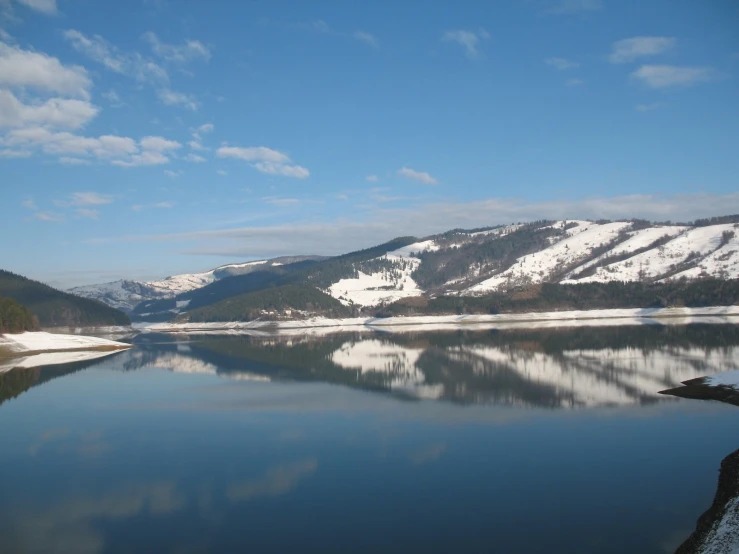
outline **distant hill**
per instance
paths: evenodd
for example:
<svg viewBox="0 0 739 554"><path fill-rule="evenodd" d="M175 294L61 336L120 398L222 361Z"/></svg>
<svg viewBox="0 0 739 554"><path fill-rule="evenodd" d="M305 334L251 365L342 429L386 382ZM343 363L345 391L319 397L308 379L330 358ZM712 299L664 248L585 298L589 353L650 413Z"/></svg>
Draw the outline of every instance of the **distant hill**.
<svg viewBox="0 0 739 554"><path fill-rule="evenodd" d="M30 310L13 299L0 297L0 333L20 333L26 331L35 331L39 329L39 323L38 319Z"/></svg>
<svg viewBox="0 0 739 554"><path fill-rule="evenodd" d="M263 318L267 319L286 318L303 315L319 315L327 317L347 317L351 315L351 310L334 298L309 285L284 285L232 297L214 304L193 310L178 317L182 321L204 322L213 321L249 321Z"/></svg>
<svg viewBox="0 0 739 554"><path fill-rule="evenodd" d="M195 290L201 289L226 278L246 275L254 272L279 270L286 266L301 263L312 263L326 258L318 256L293 256L224 265L204 272L170 276L160 280L147 282L128 280L120 280L101 284L76 287L67 292L100 301L131 314L140 304L164 299L168 300Z"/></svg>
<svg viewBox="0 0 739 554"><path fill-rule="evenodd" d="M577 306L582 309L609 306L645 307L655 304L654 294L670 304L712 302L732 298L731 287L718 295L707 289L739 278L739 214L698 220L692 223L652 222L637 219L614 221L544 220L468 230L457 229L424 238L404 237L371 248L326 259L311 259L296 263L251 262L229 266L207 272L208 284L196 285L193 275L175 276L164 281L189 284L177 294L172 287L165 299L157 298L141 301L130 310L134 318L151 321L169 320L241 295L289 285L310 287L337 300L353 314L369 316L385 312L437 313L441 310L468 310L507 309L511 300L536 286L557 284L563 287L545 289L546 294L529 303L531 310L538 306ZM671 284L703 281L707 286L687 290ZM644 284L620 288L597 286L611 283ZM90 295L116 305L93 290ZM701 300L690 291L699 291L707 300ZM523 304L518 301L512 309L518 310Z"/></svg>
<svg viewBox="0 0 739 554"><path fill-rule="evenodd" d="M46 328L60 326L111 326L130 325L130 319L126 314L101 302L60 291L41 283L0 269L0 296L12 299L26 307L36 316L41 327Z"/></svg>

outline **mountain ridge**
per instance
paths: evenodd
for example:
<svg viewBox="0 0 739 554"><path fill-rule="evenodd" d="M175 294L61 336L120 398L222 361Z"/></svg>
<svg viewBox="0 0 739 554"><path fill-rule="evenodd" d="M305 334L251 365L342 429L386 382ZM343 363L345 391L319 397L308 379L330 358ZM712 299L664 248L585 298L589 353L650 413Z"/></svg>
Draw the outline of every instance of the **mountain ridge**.
<svg viewBox="0 0 739 554"><path fill-rule="evenodd" d="M132 295L128 299L134 319L165 321L243 294L253 294L247 305L260 305L259 291L287 285L310 286L332 297L355 313L379 309L407 298L470 297L507 293L541 284L577 285L618 282L665 283L706 279L739 279L739 214L676 224L670 222L654 223L636 219L615 221L563 220L544 220L468 230L456 229L424 238L402 237L375 247L330 258L307 257L291 264L268 260L226 265L201 274L184 274L148 284L158 286L158 297L135 303ZM72 289L78 294L96 294L95 286ZM162 283L169 280L168 290Z"/></svg>

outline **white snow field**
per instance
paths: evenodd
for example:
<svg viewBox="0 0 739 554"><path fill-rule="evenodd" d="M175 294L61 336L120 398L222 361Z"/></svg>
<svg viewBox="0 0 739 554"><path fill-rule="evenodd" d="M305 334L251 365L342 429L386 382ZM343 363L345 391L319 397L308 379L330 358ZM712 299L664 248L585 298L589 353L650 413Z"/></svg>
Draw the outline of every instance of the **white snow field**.
<svg viewBox="0 0 739 554"><path fill-rule="evenodd" d="M406 261L406 269L401 271L401 278L397 281L389 272L382 271L371 274L367 274L360 272L358 278L342 279L330 286L326 292L346 305L371 306L392 302L401 298L420 295L424 292L411 277L412 272L420 265L420 261L414 254L426 251L433 251L439 248L435 241L429 240L412 244L388 253L378 258L395 262Z"/></svg>
<svg viewBox="0 0 739 554"><path fill-rule="evenodd" d="M721 244L724 231L734 232L733 225L714 225L705 227L692 228L678 234L667 243L655 249L652 249L622 261L598 268L594 275L575 281L565 281L582 283L591 282L636 281L646 277L655 278L667 273L679 264L684 262L691 256L702 258L700 264L705 264L707 273L715 277L721 266L730 268L734 278L739 276L739 245L736 238L732 240L718 252L715 252ZM715 253L719 257L725 254L730 256L728 264L721 264L711 255ZM687 276L696 276L701 273L701 269L682 272ZM671 278L679 278L679 273ZM735 253L730 255L732 248Z"/></svg>
<svg viewBox="0 0 739 554"><path fill-rule="evenodd" d="M554 272L560 270L588 257L593 249L607 244L615 239L622 230L630 226L630 223L622 222L599 225L588 222L578 222L578 226L567 230L568 237L556 242L544 250L518 258L512 267L502 273L481 282L467 289L468 293L482 293L496 290L510 283L522 283L527 282L533 284L540 283L547 280Z"/></svg>
<svg viewBox="0 0 739 554"><path fill-rule="evenodd" d="M73 335L56 334L44 332L26 332L18 334L8 334L0 335L0 347L21 355L33 352L41 352L75 350L113 350L131 348L130 344L123 343L96 337Z"/></svg>

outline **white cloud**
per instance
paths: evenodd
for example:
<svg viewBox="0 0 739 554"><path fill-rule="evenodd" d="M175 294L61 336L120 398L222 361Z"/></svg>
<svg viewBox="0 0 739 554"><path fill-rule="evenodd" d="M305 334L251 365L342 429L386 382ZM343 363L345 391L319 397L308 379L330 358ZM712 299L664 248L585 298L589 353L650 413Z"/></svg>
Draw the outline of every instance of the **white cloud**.
<svg viewBox="0 0 739 554"><path fill-rule="evenodd" d="M640 104L635 107L636 110L642 112L652 111L664 107L664 104L657 102L659 103L645 104Z"/></svg>
<svg viewBox="0 0 739 554"><path fill-rule="evenodd" d="M136 152L138 149L135 142L131 138L106 135L97 138L81 136L66 132L54 132L44 128L34 127L14 130L7 133L4 139L4 143L11 146L37 147L47 154L58 155L83 155L96 157L101 159L124 156Z"/></svg>
<svg viewBox="0 0 739 554"><path fill-rule="evenodd" d="M199 155L192 153L188 153L184 158L186 161L194 163L202 163L208 161L203 157Z"/></svg>
<svg viewBox="0 0 739 554"><path fill-rule="evenodd" d="M142 38L150 44L153 52L158 56L169 62L184 63L195 60L209 61L212 55L209 48L199 41L193 40L189 40L180 45L169 44L161 42L155 33L150 31L144 34Z"/></svg>
<svg viewBox="0 0 739 554"><path fill-rule="evenodd" d="M64 32L65 39L69 41L74 49L112 71L132 78L141 83L147 83L157 88L157 94L161 101L167 105L181 106L194 111L198 108L197 102L189 95L171 90L169 86L169 75L166 69L150 58L144 56L137 52L123 52L99 35L88 36L76 30L71 29ZM199 48L195 41L186 48L188 52L196 52Z"/></svg>
<svg viewBox="0 0 739 554"><path fill-rule="evenodd" d="M181 147L180 143L160 137L144 137L140 142L143 149L139 149L139 143L131 138L112 135L105 135L97 137L87 137L67 132L57 132L41 127L29 127L18 129L13 129L6 134L2 141L5 146L26 151L37 149L46 154L59 157L60 163L81 164L90 161L85 158L93 158L111 164L125 167L164 164L169 163L168 153Z"/></svg>
<svg viewBox="0 0 739 554"><path fill-rule="evenodd" d="M123 160L114 160L110 163L123 167L129 167L146 166L166 164L170 162L170 159L165 155L157 151L145 151L140 154L134 154L129 159Z"/></svg>
<svg viewBox="0 0 739 554"><path fill-rule="evenodd" d="M578 78L570 78L572 79L568 79L565 83L565 87L566 86L570 87L579 86L585 83L586 82L582 79Z"/></svg>
<svg viewBox="0 0 739 554"><path fill-rule="evenodd" d="M482 28L478 31L464 30L453 30L445 32L441 39L445 42L455 42L464 47L466 56L471 59L476 59L482 56L479 47L481 40L490 38L489 33Z"/></svg>
<svg viewBox="0 0 739 554"><path fill-rule="evenodd" d="M608 59L613 63L624 63L633 61L641 57L657 55L671 49L675 46L676 42L675 38L665 37L639 36L618 41L612 44L612 52Z"/></svg>
<svg viewBox="0 0 739 554"><path fill-rule="evenodd" d="M79 66L64 66L57 58L41 53L26 50L0 42L0 86L9 87L27 87L55 93L89 99L89 93L92 83L85 69Z"/></svg>
<svg viewBox="0 0 739 554"><path fill-rule="evenodd" d="M299 199L293 198L268 197L263 197L262 201L269 204L274 205L282 206L299 204L301 202Z"/></svg>
<svg viewBox="0 0 739 554"><path fill-rule="evenodd" d="M198 107L198 103L192 96L182 93L173 91L167 88L164 88L157 91L158 96L165 105L174 105L181 106L193 111L197 111Z"/></svg>
<svg viewBox="0 0 739 554"><path fill-rule="evenodd" d="M219 169L215 172L219 175L224 176L228 174L228 172L224 170L220 169Z"/></svg>
<svg viewBox="0 0 739 554"><path fill-rule="evenodd" d="M45 211L46 212L42 212L38 211L33 214L36 219L47 222L63 222L65 219L63 215L58 213Z"/></svg>
<svg viewBox="0 0 739 554"><path fill-rule="evenodd" d="M208 148L204 146L199 142L195 140L194 140L187 143L191 150L201 151L208 150Z"/></svg>
<svg viewBox="0 0 739 554"><path fill-rule="evenodd" d="M579 63L569 60L565 58L557 57L546 58L545 62L548 66L552 67L560 71L563 71L579 67Z"/></svg>
<svg viewBox="0 0 739 554"><path fill-rule="evenodd" d="M108 91L100 94L106 99L112 102L120 102L120 98L115 90L112 89Z"/></svg>
<svg viewBox="0 0 739 554"><path fill-rule="evenodd" d="M430 173L417 171L407 167L404 167L397 171L398 175L399 175L407 178L421 183L435 185L439 182L429 174Z"/></svg>
<svg viewBox="0 0 739 554"><path fill-rule="evenodd" d="M252 166L261 172L269 174L286 176L301 179L307 178L310 174L309 170L301 166L295 165L291 165L291 159L286 154L263 146L255 147L238 147L222 146L217 151L218 158L234 158L243 160L252 163Z"/></svg>
<svg viewBox="0 0 739 554"><path fill-rule="evenodd" d="M360 30L356 30L352 35L355 39L365 43L375 48L379 47L379 44L375 36L370 33Z"/></svg>
<svg viewBox="0 0 739 554"><path fill-rule="evenodd" d="M109 102L111 107L118 108L125 106L125 103L121 99L117 92L112 89L108 91L101 93L101 96Z"/></svg>
<svg viewBox="0 0 739 554"><path fill-rule="evenodd" d="M81 217L89 219L98 220L100 215L100 211L96 209L80 208L75 211Z"/></svg>
<svg viewBox="0 0 739 554"><path fill-rule="evenodd" d="M705 67L684 67L665 65L643 65L631 74L634 78L639 79L648 86L652 88L665 88L675 86L690 86L702 82L710 80L713 75L713 69Z"/></svg>
<svg viewBox="0 0 739 554"><path fill-rule="evenodd" d="M151 206L155 208L168 209L173 208L175 204L171 201L162 201L164 202L160 202L152 204Z"/></svg>
<svg viewBox="0 0 739 554"><path fill-rule="evenodd" d="M217 156L221 158L236 158L251 162L260 161L267 161L277 163L287 163L291 159L285 154L267 147L260 146L258 147L236 147L222 146L217 151Z"/></svg>
<svg viewBox="0 0 739 554"><path fill-rule="evenodd" d="M24 5L34 10L48 15L52 15L57 13L57 9L56 0L17 0L19 4Z"/></svg>
<svg viewBox="0 0 739 554"><path fill-rule="evenodd" d="M59 206L72 206L77 207L102 205L111 204L113 201L113 197L109 195L106 195L95 192L75 192L70 195L68 200L64 201L54 201Z"/></svg>
<svg viewBox="0 0 739 554"><path fill-rule="evenodd" d="M28 150L20 150L6 149L2 149L0 152L0 158L7 158L5 159L14 158L27 158L32 156L32 152Z"/></svg>
<svg viewBox="0 0 739 554"><path fill-rule="evenodd" d="M144 150L148 150L160 152L163 152L180 149L182 145L176 141L166 139L160 136L148 136L141 139L139 143Z"/></svg>
<svg viewBox="0 0 739 554"><path fill-rule="evenodd" d="M20 102L11 91L0 89L0 127L25 127L35 125L76 129L84 125L99 114L99 108L93 105L88 100L53 98L35 105L27 105Z"/></svg>
<svg viewBox="0 0 739 554"><path fill-rule="evenodd" d="M295 165L288 165L267 161L262 162L257 162L253 165L258 171L269 174L286 176L301 179L307 178L310 175L309 170L301 166Z"/></svg>
<svg viewBox="0 0 739 554"><path fill-rule="evenodd" d="M204 133L209 133L213 131L215 126L211 123L206 123L197 128L197 131L206 134Z"/></svg>
<svg viewBox="0 0 739 554"><path fill-rule="evenodd" d="M25 208L32 210L38 210L38 206L36 204L34 200L30 198L24 201L23 201L21 205Z"/></svg>
<svg viewBox="0 0 739 554"><path fill-rule="evenodd" d="M91 165L90 161L86 159L70 157L63 157L65 156L59 158L59 163L66 165Z"/></svg>
<svg viewBox="0 0 739 554"><path fill-rule="evenodd" d="M603 4L602 0L558 0L545 11L544 13L565 15L586 12L596 11L603 8Z"/></svg>
<svg viewBox="0 0 739 554"><path fill-rule="evenodd" d="M470 228L542 219L614 219L638 217L653 220L687 221L723 213L739 213L739 193L725 194L630 195L611 197L593 197L576 200L567 199L532 203L513 198L490 198L467 203L446 201L404 209L381 209L370 212L363 218L342 218L334 221L306 224L287 224L265 227L244 227L160 235L129 236L112 239L100 239L95 242L124 241L141 242L177 242L185 247L188 253L221 255L236 258L265 258L283 255L310 254L334 255L376 245L397 236L410 235L421 237L455 228Z"/></svg>
<svg viewBox="0 0 739 554"><path fill-rule="evenodd" d="M75 50L97 62L102 64L111 71L133 78L137 81L161 85L168 83L169 79L167 71L153 61L142 56L138 53L124 53L97 34L89 37L76 30L66 30L63 37L70 42Z"/></svg>
<svg viewBox="0 0 739 554"><path fill-rule="evenodd" d="M366 181L371 182L376 182L379 180L378 176L373 174L374 175L369 175L365 177Z"/></svg>
<svg viewBox="0 0 739 554"><path fill-rule="evenodd" d="M169 177L174 178L178 177L179 176L183 173L182 171L164 170L164 174Z"/></svg>

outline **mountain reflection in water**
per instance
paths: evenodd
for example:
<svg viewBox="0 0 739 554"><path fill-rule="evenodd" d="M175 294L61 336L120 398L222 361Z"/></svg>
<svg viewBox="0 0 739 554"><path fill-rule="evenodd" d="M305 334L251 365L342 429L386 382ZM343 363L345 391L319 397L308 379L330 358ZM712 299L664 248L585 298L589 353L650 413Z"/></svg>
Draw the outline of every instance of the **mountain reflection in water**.
<svg viewBox="0 0 739 554"><path fill-rule="evenodd" d="M296 338L193 337L142 336L136 349L124 353L126 370L157 367L185 373L209 373L232 379L269 380L314 380L391 393L404 398L443 400L455 402L569 408L629 405L664 400L657 391L676 386L684 380L739 367L739 330L734 326L653 327L524 331L501 331L390 335L364 334ZM146 347L149 342L158 342L155 349Z"/></svg>
<svg viewBox="0 0 739 554"><path fill-rule="evenodd" d="M737 367L739 327L730 325L529 330L343 334L320 337L279 337L138 335L134 348L96 360L4 371L0 381L0 551L22 554L301 552L551 552L617 554L671 552L689 536L699 515L710 505L718 461L735 448L736 411L729 406L656 396L684 380Z"/></svg>

